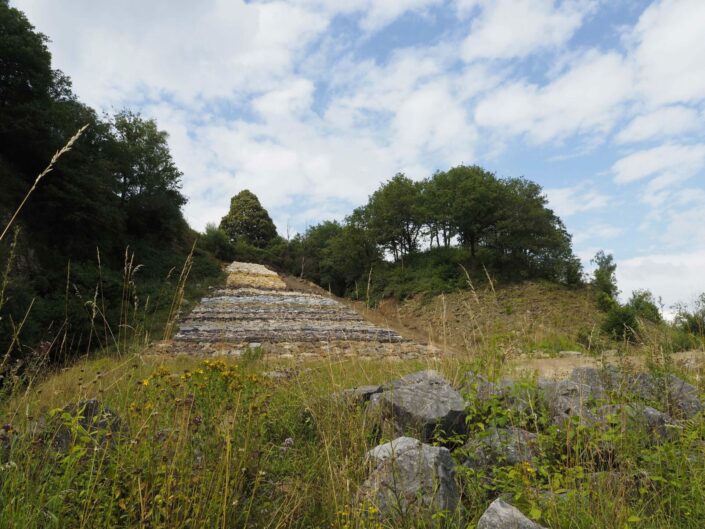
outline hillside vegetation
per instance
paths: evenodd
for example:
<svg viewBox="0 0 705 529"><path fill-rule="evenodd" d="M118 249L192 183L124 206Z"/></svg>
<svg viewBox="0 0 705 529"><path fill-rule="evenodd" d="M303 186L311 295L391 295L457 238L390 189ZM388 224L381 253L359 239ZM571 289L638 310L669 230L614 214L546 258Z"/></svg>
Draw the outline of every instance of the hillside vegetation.
<svg viewBox="0 0 705 529"><path fill-rule="evenodd" d="M62 361L99 348L116 347L137 315L154 335L161 336L177 286L178 274L192 249L196 236L182 217L181 175L169 152L166 133L159 130L156 123L125 109L112 116L100 116L72 93L70 78L52 67L47 38L33 28L22 13L1 0L0 5L0 226L0 267L3 279L0 288L0 351L4 356L3 365L37 356L54 361ZM215 282L220 273L217 261L196 247L191 260L192 290L200 280ZM67 152L55 159L50 172L42 174L54 155L79 129L86 127ZM107 324L111 333L101 332Z"/></svg>
<svg viewBox="0 0 705 529"><path fill-rule="evenodd" d="M156 123L126 109L105 117L78 101L65 74L53 69L46 39L6 0L0 2L0 529L93 528L193 529L204 528L396 529L403 528L465 529L477 527L489 505L502 498L522 511L526 528L701 529L705 518L705 296L692 308L681 308L674 323L664 321L654 296L643 290L620 302L613 257L598 252L594 276L585 278L562 221L549 208L540 186L522 178L502 178L477 166L458 166L416 182L398 173L342 221L324 221L287 240L278 235L271 218L254 194L245 190L233 196L229 213L200 236L189 228L182 215L181 174ZM394 474L393 459L378 461L369 451L401 436L411 436L415 452L442 456L449 500L441 505L435 461L406 458L407 475ZM542 379L541 365L564 351L591 366L561 382ZM232 259L261 263L291 274L283 280L260 266L237 265L227 284L221 266ZM248 331L246 318L258 341L221 344L226 330ZM292 347L282 329L295 329L306 339ZM212 287L203 311L183 316ZM176 354L178 324L189 354ZM274 355L263 340L273 335L281 354ZM350 329L359 329L367 340L350 340ZM254 268L267 275L254 282ZM373 325L389 322L396 332Z"/></svg>

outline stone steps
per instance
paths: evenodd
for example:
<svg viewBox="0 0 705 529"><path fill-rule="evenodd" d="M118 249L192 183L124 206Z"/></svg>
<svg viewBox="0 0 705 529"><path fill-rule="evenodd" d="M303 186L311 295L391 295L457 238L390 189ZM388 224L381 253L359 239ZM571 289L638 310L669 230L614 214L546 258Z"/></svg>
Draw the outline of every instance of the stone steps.
<svg viewBox="0 0 705 529"><path fill-rule="evenodd" d="M387 344L382 350L390 349L391 344L399 344L407 341L393 330L376 326L362 318L358 313L331 297L313 292L287 289L286 283L274 272L260 265L236 262L228 267L227 288L214 290L212 294L204 299L182 321L174 340L175 350L208 350L217 343L218 349L226 349L228 345L237 346L254 343L258 344L356 342ZM368 351L381 349L368 346Z"/></svg>

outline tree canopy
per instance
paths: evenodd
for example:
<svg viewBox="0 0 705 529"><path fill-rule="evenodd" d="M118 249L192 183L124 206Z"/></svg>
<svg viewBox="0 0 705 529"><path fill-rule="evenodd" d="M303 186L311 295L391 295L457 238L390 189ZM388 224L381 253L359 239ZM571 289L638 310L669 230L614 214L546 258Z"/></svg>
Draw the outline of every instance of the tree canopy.
<svg viewBox="0 0 705 529"><path fill-rule="evenodd" d="M229 212L221 219L220 227L228 236L232 242L242 240L258 248L263 248L273 241L277 236L276 228L267 211L263 208L256 195L248 190L244 190L232 197Z"/></svg>
<svg viewBox="0 0 705 529"><path fill-rule="evenodd" d="M415 181L400 173L383 183L369 198L367 203L355 209L343 222L325 221L298 235L284 247L279 240L269 260L340 294L355 292L359 294L361 285L370 286L380 292L390 293L390 284L396 284L405 292L415 273L422 284L433 289L440 285L456 287L465 283L464 269L472 273L487 270L509 279L546 279L572 285L582 283L582 267L571 247L571 238L562 222L547 205L547 201L539 185L523 178L501 178L478 166L458 166L446 171L440 171L421 181ZM228 229L228 223L239 217L232 212L244 211L234 196L231 211L223 220L221 227L233 240L255 230L252 226L244 227L244 219ZM249 195L244 202L252 204L248 217L269 225L268 216ZM264 238L251 238L252 244L265 245Z"/></svg>
<svg viewBox="0 0 705 529"><path fill-rule="evenodd" d="M91 324L85 301L93 296L99 279L104 282L105 318L113 324L120 313L122 270L127 246L134 253L143 279L164 277L173 266L180 266L195 237L183 218L180 207L187 201L180 191L181 174L170 155L167 135L154 121L127 110L103 117L79 101L72 91L70 79L52 66L46 37L35 30L22 13L0 0L0 190L0 227L4 225L56 151L85 124L89 126L67 155L62 156L51 173L41 180L17 219L20 235L14 248L7 238L0 243L0 266L13 265L0 308L0 348L4 351L16 323L32 303L32 313L22 332L23 344L30 348L41 339L51 340L58 328L66 332L67 340L88 340ZM102 271L96 266L99 253ZM56 324L70 320L70 324Z"/></svg>

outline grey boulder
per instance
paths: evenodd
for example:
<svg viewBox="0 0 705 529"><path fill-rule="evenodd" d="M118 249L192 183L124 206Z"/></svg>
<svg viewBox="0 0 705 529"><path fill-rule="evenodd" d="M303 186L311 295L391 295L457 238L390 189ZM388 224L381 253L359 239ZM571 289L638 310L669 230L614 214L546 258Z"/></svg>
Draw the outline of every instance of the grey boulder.
<svg viewBox="0 0 705 529"><path fill-rule="evenodd" d="M571 417L576 416L582 420L590 423L594 418L588 407L589 402L593 398L593 394L591 386L570 380L552 381L543 379L539 381L539 386L542 391L544 400L554 423L555 424L562 424Z"/></svg>
<svg viewBox="0 0 705 529"><path fill-rule="evenodd" d="M418 449L422 444L420 441L414 438L402 436L391 441L378 446L368 451L368 456L376 465L388 459L398 456L407 451L413 449Z"/></svg>
<svg viewBox="0 0 705 529"><path fill-rule="evenodd" d="M493 427L468 440L461 450L463 456L461 460L463 465L470 468L488 468L500 465L515 465L520 463L533 461L539 454L537 443L537 435L528 431L516 427L504 428L497 428Z"/></svg>
<svg viewBox="0 0 705 529"><path fill-rule="evenodd" d="M544 528L523 515L520 511L500 498L491 503L478 522L477 529L544 529Z"/></svg>
<svg viewBox="0 0 705 529"><path fill-rule="evenodd" d="M371 399L373 395L380 393L382 391L382 387L378 385L365 385L343 390L342 392L335 394L335 397L348 403L353 404L362 404L366 403Z"/></svg>
<svg viewBox="0 0 705 529"><path fill-rule="evenodd" d="M461 395L436 371L422 371L407 376L383 386L384 392L372 395L370 401L371 409L376 410L384 420L391 422L397 432L402 433L412 431L424 442L432 440L437 428L447 436L465 433L465 402Z"/></svg>
<svg viewBox="0 0 705 529"><path fill-rule="evenodd" d="M383 516L388 517L397 514L412 514L426 516L441 511L454 511L458 505L459 493L456 483L454 463L449 451L445 448L424 444L415 439L402 437L371 450L369 456L376 466L361 488L362 499L377 506Z"/></svg>
<svg viewBox="0 0 705 529"><path fill-rule="evenodd" d="M596 425L603 429L610 426L614 427L619 426L624 432L631 431L638 431L647 434L651 440L672 440L676 435L678 427L670 416L652 407L637 403L630 404L618 404L601 406L594 411L597 418Z"/></svg>

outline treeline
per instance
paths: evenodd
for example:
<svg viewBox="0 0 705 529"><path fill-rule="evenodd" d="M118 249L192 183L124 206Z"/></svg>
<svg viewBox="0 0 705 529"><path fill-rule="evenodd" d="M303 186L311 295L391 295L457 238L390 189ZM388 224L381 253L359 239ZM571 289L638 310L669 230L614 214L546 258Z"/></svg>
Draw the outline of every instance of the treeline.
<svg viewBox="0 0 705 529"><path fill-rule="evenodd" d="M255 240L245 228L233 228L232 219L241 214L240 196L234 197L231 210L218 228L210 225L206 237L211 248L218 253L215 241L220 241L220 256L231 257L250 255L313 281L337 294L363 297L394 295L400 297L419 291L435 292L453 289L467 284L468 275L475 278L489 273L507 280L544 279L575 286L582 281L581 263L571 250L571 238L561 221L548 207L540 185L522 178L501 178L477 166L459 166L421 181L414 181L400 173L385 183L369 197L367 204L356 209L342 222L326 221L309 228L289 241L284 241L270 229L268 238ZM250 203L255 195L244 191Z"/></svg>
<svg viewBox="0 0 705 529"><path fill-rule="evenodd" d="M76 97L67 76L52 67L46 37L36 31L21 12L9 6L7 0L0 0L0 230L4 227L54 153L82 126L89 125L74 146L37 185L13 226L17 228L0 242L0 263L5 271L0 300L0 354L12 348L16 356L34 348L41 341L52 344L60 334L65 350L85 351L85 344L108 341L104 333L95 333L96 308L89 306L99 287L101 300L100 325L113 324L116 333L125 296L124 262L138 270L142 285L148 285L140 292L129 290L130 305L142 304L173 267L181 267L195 237L182 216L181 207L186 201L180 190L181 173L170 156L166 133L159 130L155 122L124 109L113 116L100 116ZM195 274L217 273L216 262L198 259Z"/></svg>

